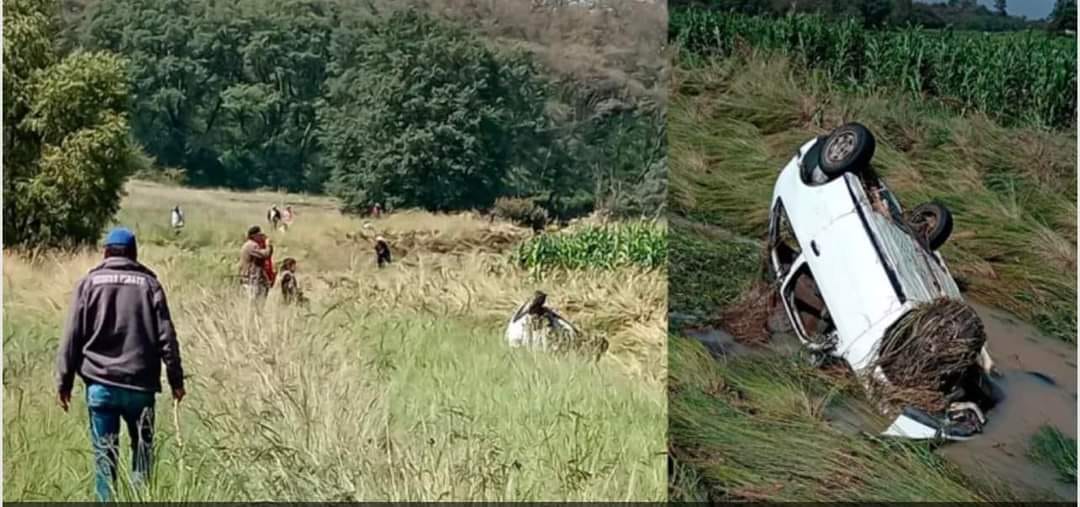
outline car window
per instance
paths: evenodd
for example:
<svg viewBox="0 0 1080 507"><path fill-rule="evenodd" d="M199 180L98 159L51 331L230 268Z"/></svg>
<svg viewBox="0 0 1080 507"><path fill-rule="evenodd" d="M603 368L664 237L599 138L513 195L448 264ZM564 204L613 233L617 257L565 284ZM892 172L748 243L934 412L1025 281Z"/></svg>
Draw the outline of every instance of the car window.
<svg viewBox="0 0 1080 507"><path fill-rule="evenodd" d="M774 255L774 261L777 265L779 274L787 272L791 265L801 254L801 250L782 202L778 200L773 216L773 220L770 229L770 249Z"/></svg>
<svg viewBox="0 0 1080 507"><path fill-rule="evenodd" d="M834 331L835 327L827 307L808 265L804 262L785 285L783 295L786 305L792 313L793 322L796 332L805 338L824 335Z"/></svg>

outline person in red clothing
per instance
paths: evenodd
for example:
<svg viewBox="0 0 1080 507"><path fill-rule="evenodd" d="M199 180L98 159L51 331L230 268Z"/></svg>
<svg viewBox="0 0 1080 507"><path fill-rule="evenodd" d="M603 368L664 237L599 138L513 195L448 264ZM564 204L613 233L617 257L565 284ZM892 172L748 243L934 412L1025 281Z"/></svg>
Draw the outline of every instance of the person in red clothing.
<svg viewBox="0 0 1080 507"><path fill-rule="evenodd" d="M275 276L272 260L273 248L270 241L256 224L248 228L247 239L241 249L240 274L241 283L245 288L250 301L260 307L265 301L270 289L273 285Z"/></svg>

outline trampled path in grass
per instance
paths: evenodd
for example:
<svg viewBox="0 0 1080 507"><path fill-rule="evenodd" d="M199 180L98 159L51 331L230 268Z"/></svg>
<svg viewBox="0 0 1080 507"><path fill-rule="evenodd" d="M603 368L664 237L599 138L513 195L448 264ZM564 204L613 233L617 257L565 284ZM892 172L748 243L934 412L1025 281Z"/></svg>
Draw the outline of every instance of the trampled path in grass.
<svg viewBox="0 0 1080 507"><path fill-rule="evenodd" d="M339 215L330 201L297 195L187 190L133 182L118 219L138 231L141 259L163 279L178 327L190 394L179 407L179 436L168 396L158 397L156 468L152 488L141 498L161 501L228 500L581 500L659 499L665 498L665 354L666 274L626 267L612 270L552 271L539 279L508 261L509 252L481 251L471 246L435 253L424 245L471 245L494 227L513 235L514 226L469 216L402 212L369 222ZM4 399L4 500L90 500L91 461L82 384L77 382L74 405L67 415L56 406L51 380L60 325L74 281L99 260L96 252L36 258L4 252ZM262 321L248 320L232 277L245 227L263 221L271 202L294 205L298 216L288 233L273 233L276 261L291 255L299 260L299 278L312 302L309 310L283 309L275 291ZM607 336L610 350L601 360L508 350L502 336L506 320L517 304L535 288L547 291L551 303L578 326ZM361 230L412 238L411 247L388 268L377 270L370 244L355 236ZM176 238L168 229L168 210L178 202L185 210L188 227ZM121 498L138 498L122 486Z"/></svg>

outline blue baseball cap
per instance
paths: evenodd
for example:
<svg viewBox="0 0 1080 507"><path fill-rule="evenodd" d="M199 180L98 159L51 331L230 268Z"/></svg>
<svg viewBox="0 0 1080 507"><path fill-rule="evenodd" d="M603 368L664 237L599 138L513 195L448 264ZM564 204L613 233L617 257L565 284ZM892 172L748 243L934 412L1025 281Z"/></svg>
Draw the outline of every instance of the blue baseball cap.
<svg viewBox="0 0 1080 507"><path fill-rule="evenodd" d="M125 227L116 227L109 232L105 239L104 244L106 246L111 246L136 247L136 239L134 233Z"/></svg>

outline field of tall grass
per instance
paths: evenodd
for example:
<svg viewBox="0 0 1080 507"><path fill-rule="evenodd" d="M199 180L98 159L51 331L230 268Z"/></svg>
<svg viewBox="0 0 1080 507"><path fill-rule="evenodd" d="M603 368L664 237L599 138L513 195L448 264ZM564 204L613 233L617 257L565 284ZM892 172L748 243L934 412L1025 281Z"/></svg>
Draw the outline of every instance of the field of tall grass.
<svg viewBox="0 0 1080 507"><path fill-rule="evenodd" d="M954 212L955 230L943 253L954 275L966 283L967 298L1009 311L1063 341L1075 342L1076 326L1076 133L1004 126L978 113L959 115L931 101L915 100L894 92L854 93L835 86L823 70L808 71L781 55L750 51L736 58L683 59L676 69L668 116L671 169L669 173L670 309L672 336L669 340L669 451L672 457L670 500L833 501L1003 501L1053 499L1053 493L1017 489L1002 481L986 482L974 470L961 469L926 446L874 437L884 422L864 394L844 373L809 368L804 360L779 343L715 357L713 349L690 337L698 326L715 326L722 311L736 305L760 273L762 240L766 234L768 205L777 173L804 142L850 120L867 124L878 138L874 165L907 208L931 199L941 200ZM1069 443L1046 436L1032 443L1032 453L1063 475L1069 468Z"/></svg>
<svg viewBox="0 0 1080 507"><path fill-rule="evenodd" d="M117 220L138 232L141 260L157 272L167 290L181 342L190 393L176 412L167 395L158 397L155 479L147 492L120 487L120 498L163 501L260 500L616 500L665 498L666 360L666 274L630 266L613 269L547 270L542 278L515 264L510 251L529 231L473 216L402 212L369 222L339 215L331 201L295 195L188 190L133 182ZM100 259L97 251L58 255L4 253L4 500L88 500L92 497L90 449L82 384L77 382L74 405L67 415L56 406L52 378L60 325L74 282ZM296 224L286 233L272 233L277 261L289 255L299 260L298 277L311 302L309 309L285 308L273 292L264 319L249 319L233 285L239 247L248 224L261 223L270 202L295 206ZM510 312L536 288L549 293L549 303L583 330L604 335L611 345L602 359L509 350L501 337ZM394 265L377 269L369 236L384 234L395 248ZM178 202L186 211L188 225L178 237L168 229L168 209Z"/></svg>
<svg viewBox="0 0 1080 507"><path fill-rule="evenodd" d="M835 20L816 15L794 14L779 18L753 17L724 12L695 9L673 9L670 18L670 35L691 59L734 55L751 48L788 56L802 67L825 71L831 81L843 87L866 91L885 89L919 98L932 97L960 112L978 111L1008 123L1064 128L1075 126L1077 74L1076 70L1077 44L1074 37L1061 37L1042 32L983 33L946 30L937 31L914 28L883 30L865 29L858 20Z"/></svg>

